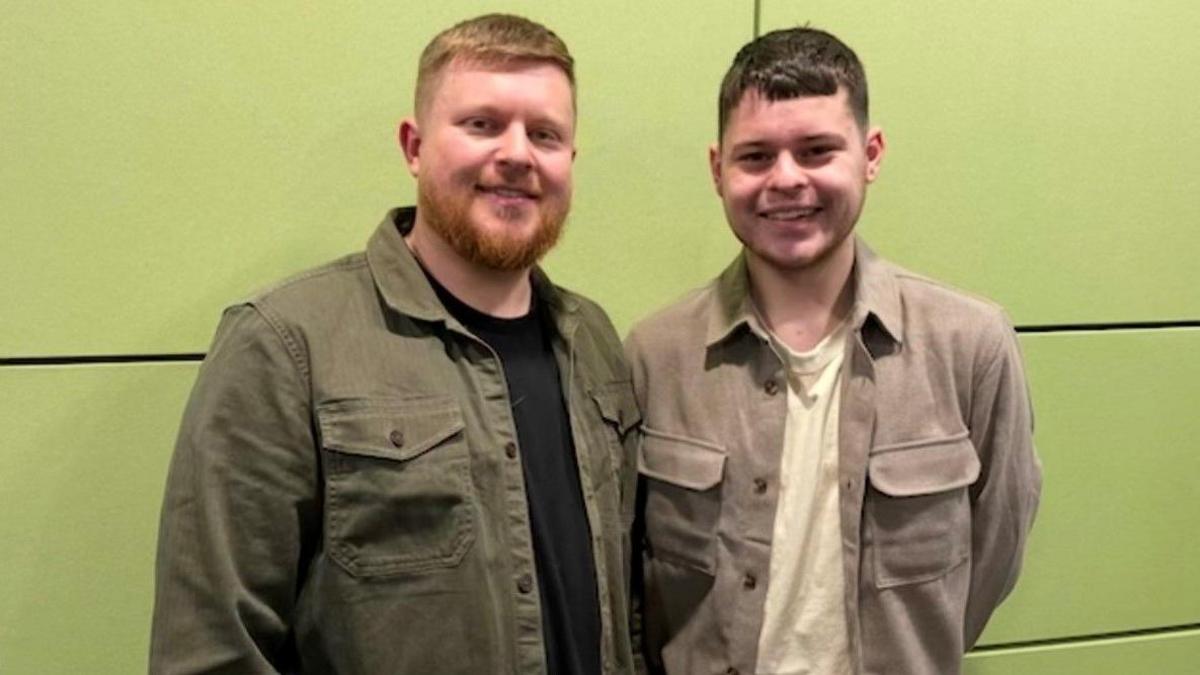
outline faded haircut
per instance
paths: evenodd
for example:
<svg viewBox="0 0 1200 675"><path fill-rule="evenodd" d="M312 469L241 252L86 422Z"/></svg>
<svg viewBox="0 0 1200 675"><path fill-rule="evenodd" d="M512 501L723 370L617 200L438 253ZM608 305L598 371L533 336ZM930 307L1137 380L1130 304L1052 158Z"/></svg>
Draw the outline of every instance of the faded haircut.
<svg viewBox="0 0 1200 675"><path fill-rule="evenodd" d="M504 14L487 14L458 23L436 35L421 53L414 99L414 111L419 116L430 101L431 94L441 74L449 64L456 61L479 65L503 67L528 62L542 62L556 66L562 70L570 82L573 99L575 90L574 61L565 44L556 34L541 24L519 16Z"/></svg>
<svg viewBox="0 0 1200 675"><path fill-rule="evenodd" d="M729 118L748 90L755 90L770 102L803 97L834 95L841 86L846 90L850 107L861 130L866 131L868 124L868 97L866 76L861 63L854 51L830 33L810 27L796 27L766 33L742 47L735 57L721 84L718 103L718 141L722 138Z"/></svg>

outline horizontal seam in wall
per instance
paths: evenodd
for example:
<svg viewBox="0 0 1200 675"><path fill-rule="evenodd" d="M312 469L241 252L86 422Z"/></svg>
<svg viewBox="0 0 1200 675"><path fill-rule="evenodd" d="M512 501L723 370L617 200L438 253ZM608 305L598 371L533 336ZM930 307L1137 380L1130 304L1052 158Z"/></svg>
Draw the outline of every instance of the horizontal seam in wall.
<svg viewBox="0 0 1200 675"><path fill-rule="evenodd" d="M998 643L977 646L970 652L979 653L1035 647L1064 645L1126 638L1169 635L1177 633L1200 630L1200 623L1195 624L1185 624L1152 628L1056 638Z"/></svg>
<svg viewBox="0 0 1200 675"><path fill-rule="evenodd" d="M168 353L160 354L67 355L51 356L0 357L0 366L53 366L72 365L173 362L180 363L201 362L205 357L205 353ZM1200 328L1200 320L1183 320L1179 321L1072 324L1016 326L1016 331L1021 334L1067 333L1080 332L1145 330L1184 328Z"/></svg>
<svg viewBox="0 0 1200 675"><path fill-rule="evenodd" d="M1017 333L1026 334L1070 332L1101 331L1145 330L1179 328L1200 328L1200 320L1178 320L1173 321L1118 322L1114 323L1091 323L1034 325L1024 326L1020 325L1016 327Z"/></svg>
<svg viewBox="0 0 1200 675"><path fill-rule="evenodd" d="M177 354L129 354L107 355L45 356L21 357L8 357L0 358L0 366L51 366L93 364L149 363L164 362L200 362L205 358L205 353L179 353Z"/></svg>

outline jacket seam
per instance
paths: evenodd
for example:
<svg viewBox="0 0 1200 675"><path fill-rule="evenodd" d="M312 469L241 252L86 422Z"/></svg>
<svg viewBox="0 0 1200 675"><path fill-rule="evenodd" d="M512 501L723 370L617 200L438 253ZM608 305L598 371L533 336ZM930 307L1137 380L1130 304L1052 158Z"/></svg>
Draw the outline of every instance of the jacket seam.
<svg viewBox="0 0 1200 675"><path fill-rule="evenodd" d="M254 295L248 302L253 305L278 292L289 288L299 283L330 274L343 271L363 268L367 263L366 256L361 252L346 255L339 259L325 264L316 268L301 272L267 287Z"/></svg>
<svg viewBox="0 0 1200 675"><path fill-rule="evenodd" d="M295 339L282 323L281 318L270 309L257 303L252 303L248 306L253 308L273 330L285 348L294 367L304 383L311 389L310 373L304 358L303 351Z"/></svg>

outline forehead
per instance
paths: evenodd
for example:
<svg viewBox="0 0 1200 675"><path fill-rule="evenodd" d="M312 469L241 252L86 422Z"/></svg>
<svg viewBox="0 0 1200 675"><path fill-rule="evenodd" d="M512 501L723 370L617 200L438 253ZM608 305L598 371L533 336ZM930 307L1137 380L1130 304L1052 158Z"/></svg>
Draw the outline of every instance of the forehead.
<svg viewBox="0 0 1200 675"><path fill-rule="evenodd" d="M428 105L431 112L477 107L519 107L545 110L545 114L572 116L574 111L572 86L565 72L554 64L537 61L492 64L456 59L445 66L437 76L430 93Z"/></svg>
<svg viewBox="0 0 1200 675"><path fill-rule="evenodd" d="M747 90L731 112L726 125L724 140L730 140L734 142L749 140L745 137L772 137L776 136L837 134L848 135L858 130L858 126L850 106L848 95L844 88L839 88L837 92L831 95L806 96L772 101L756 89Z"/></svg>

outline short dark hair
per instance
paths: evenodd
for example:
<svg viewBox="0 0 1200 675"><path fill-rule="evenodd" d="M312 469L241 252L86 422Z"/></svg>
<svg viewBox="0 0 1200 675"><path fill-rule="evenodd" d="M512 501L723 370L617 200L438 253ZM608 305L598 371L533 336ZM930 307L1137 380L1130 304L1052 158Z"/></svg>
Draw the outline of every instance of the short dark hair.
<svg viewBox="0 0 1200 675"><path fill-rule="evenodd" d="M834 95L840 86L846 89L850 107L861 129L866 130L868 123L868 96L865 72L855 52L833 35L825 31L805 26L773 31L760 36L741 48L735 57L721 84L718 105L718 141L722 136L730 116L747 91L754 89L771 102L807 96Z"/></svg>

